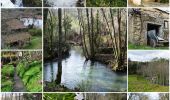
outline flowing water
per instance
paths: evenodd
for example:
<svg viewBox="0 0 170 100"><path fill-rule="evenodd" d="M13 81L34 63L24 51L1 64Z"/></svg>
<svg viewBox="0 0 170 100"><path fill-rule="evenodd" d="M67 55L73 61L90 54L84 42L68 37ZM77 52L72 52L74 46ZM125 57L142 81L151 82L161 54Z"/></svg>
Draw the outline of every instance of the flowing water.
<svg viewBox="0 0 170 100"><path fill-rule="evenodd" d="M2 3L2 7L23 7L23 3L22 0L15 0L15 3L11 2L11 0L2 0L1 3Z"/></svg>
<svg viewBox="0 0 170 100"><path fill-rule="evenodd" d="M76 7L76 4L78 0L46 0L46 4L50 6L63 7Z"/></svg>
<svg viewBox="0 0 170 100"><path fill-rule="evenodd" d="M23 7L23 1L21 0L15 0L15 5L19 7Z"/></svg>
<svg viewBox="0 0 170 100"><path fill-rule="evenodd" d="M38 19L30 18L22 18L20 19L24 24L26 26L33 25L38 28L42 28L42 19Z"/></svg>
<svg viewBox="0 0 170 100"><path fill-rule="evenodd" d="M75 47L70 50L70 56L64 60L62 62L62 71L61 84L71 89L73 89L77 87L84 87L87 89L84 91L99 92L105 92L121 91L125 91L126 89L127 78L126 74L119 74L112 71L104 64L102 64L98 62L93 62L89 61L85 62L85 58L82 54L80 47ZM48 82L51 82L52 80L56 80L57 71L58 69L58 65L57 61L53 61L51 67L51 63L45 63L44 68L44 80Z"/></svg>

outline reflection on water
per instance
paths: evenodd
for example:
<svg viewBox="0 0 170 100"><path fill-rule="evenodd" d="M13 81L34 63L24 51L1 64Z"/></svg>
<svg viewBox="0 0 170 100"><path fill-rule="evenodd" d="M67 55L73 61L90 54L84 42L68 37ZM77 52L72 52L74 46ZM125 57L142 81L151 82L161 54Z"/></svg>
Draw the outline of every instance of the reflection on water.
<svg viewBox="0 0 170 100"><path fill-rule="evenodd" d="M78 0L46 0L47 5L51 6L62 7L76 7L76 4Z"/></svg>
<svg viewBox="0 0 170 100"><path fill-rule="evenodd" d="M81 55L81 53L80 48L72 48L70 51L70 57L62 61L62 73L61 84L71 89L73 89L78 86L83 84L87 87L86 88L88 87L88 91L101 92L118 91L122 91L126 90L126 75L119 74L112 71L105 65L98 62L94 62L92 63L91 61L85 62L85 57ZM50 63L45 63L44 68L44 80L50 82L53 80L56 80L57 71L58 69L58 65L57 61L54 61L53 63L52 61L53 69L50 65Z"/></svg>

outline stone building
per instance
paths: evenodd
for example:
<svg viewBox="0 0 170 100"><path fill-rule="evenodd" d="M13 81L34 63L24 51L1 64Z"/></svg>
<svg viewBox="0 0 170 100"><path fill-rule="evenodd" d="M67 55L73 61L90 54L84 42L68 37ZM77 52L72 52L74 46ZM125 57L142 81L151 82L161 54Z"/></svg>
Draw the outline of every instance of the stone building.
<svg viewBox="0 0 170 100"><path fill-rule="evenodd" d="M129 20L128 27L128 37L129 43L131 43L137 45L149 45L148 36L148 32L152 30L154 30L157 37L158 37L165 40L165 41L169 41L169 24L168 20L169 16L169 12L162 9L150 8L143 8L135 9L131 8L133 9L129 9L128 20Z"/></svg>

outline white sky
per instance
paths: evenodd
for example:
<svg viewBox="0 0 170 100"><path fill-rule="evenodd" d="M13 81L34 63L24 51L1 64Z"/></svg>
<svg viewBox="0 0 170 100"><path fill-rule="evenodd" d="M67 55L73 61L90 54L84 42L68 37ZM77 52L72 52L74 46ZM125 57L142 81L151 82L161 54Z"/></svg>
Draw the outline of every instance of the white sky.
<svg viewBox="0 0 170 100"><path fill-rule="evenodd" d="M128 58L129 58L133 61L148 61L152 60L152 59L157 57L160 58L168 58L166 59L170 58L170 56L169 58L170 54L169 51L162 51L156 50L158 51L129 51L128 54Z"/></svg>

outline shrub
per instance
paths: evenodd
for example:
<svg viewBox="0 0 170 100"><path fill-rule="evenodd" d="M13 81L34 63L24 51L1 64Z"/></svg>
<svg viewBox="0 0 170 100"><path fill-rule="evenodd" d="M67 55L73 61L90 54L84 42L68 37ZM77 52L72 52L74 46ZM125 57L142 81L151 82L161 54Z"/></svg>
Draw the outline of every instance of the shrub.
<svg viewBox="0 0 170 100"><path fill-rule="evenodd" d="M3 65L2 70L2 75L13 77L14 75L14 66L12 65Z"/></svg>
<svg viewBox="0 0 170 100"><path fill-rule="evenodd" d="M42 30L40 29L32 28L34 29L29 29L28 33L29 32L32 36L42 36Z"/></svg>

